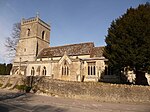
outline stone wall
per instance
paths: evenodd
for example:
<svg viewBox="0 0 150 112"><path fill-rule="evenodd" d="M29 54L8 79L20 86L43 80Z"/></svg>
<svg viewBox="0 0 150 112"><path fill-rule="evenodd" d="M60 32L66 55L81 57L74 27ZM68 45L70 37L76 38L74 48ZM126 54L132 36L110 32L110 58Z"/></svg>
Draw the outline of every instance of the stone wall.
<svg viewBox="0 0 150 112"><path fill-rule="evenodd" d="M41 78L39 81L39 83L36 83L36 88L38 88L38 92L36 93L43 93L49 95L62 97L66 97L78 99L83 99L94 100L102 102L121 102L144 103L150 103L150 86L145 86L129 85L113 84L97 82L76 82L66 81L54 80L47 77L45 78ZM3 83L6 78L7 77L0 77L0 83ZM12 83L14 79L13 78L10 82Z"/></svg>
<svg viewBox="0 0 150 112"><path fill-rule="evenodd" d="M3 75L5 76L0 75L0 85L2 85L8 80L8 84L11 84L12 85L13 84L17 81L15 80L18 80L18 84L20 85L24 83L21 79L19 81L18 78L14 77L11 77L11 75ZM9 81L8 79L9 77L10 79ZM10 86L10 85L9 85L9 86Z"/></svg>
<svg viewBox="0 0 150 112"><path fill-rule="evenodd" d="M39 89L44 92L50 95L58 96L63 97L67 97L79 99L90 99L99 101L114 102L141 102L150 103L150 86L143 86L129 85L113 84L94 82L74 82L55 80L47 79L43 79L38 86Z"/></svg>

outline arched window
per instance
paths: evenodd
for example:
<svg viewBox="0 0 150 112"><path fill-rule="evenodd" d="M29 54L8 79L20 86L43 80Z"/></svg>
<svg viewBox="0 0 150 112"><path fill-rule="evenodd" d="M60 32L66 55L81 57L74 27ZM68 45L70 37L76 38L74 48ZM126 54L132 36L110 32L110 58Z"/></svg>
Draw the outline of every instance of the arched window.
<svg viewBox="0 0 150 112"><path fill-rule="evenodd" d="M45 31L42 31L42 38L44 41L45 35Z"/></svg>
<svg viewBox="0 0 150 112"><path fill-rule="evenodd" d="M67 65L66 70L66 75L69 75L69 69Z"/></svg>
<svg viewBox="0 0 150 112"><path fill-rule="evenodd" d="M43 68L42 75L45 75L46 77L46 67L44 66Z"/></svg>
<svg viewBox="0 0 150 112"><path fill-rule="evenodd" d="M28 27L27 32L27 36L30 36L30 29Z"/></svg>
<svg viewBox="0 0 150 112"><path fill-rule="evenodd" d="M65 59L64 64L62 67L62 75L69 75L69 68L67 64L67 61Z"/></svg>
<svg viewBox="0 0 150 112"><path fill-rule="evenodd" d="M93 72L94 74L92 75L96 75L96 68L97 67L93 66Z"/></svg>
<svg viewBox="0 0 150 112"><path fill-rule="evenodd" d="M31 76L34 76L35 74L34 66L33 68L32 66L31 72Z"/></svg>
<svg viewBox="0 0 150 112"><path fill-rule="evenodd" d="M64 67L62 67L62 75L64 75Z"/></svg>
<svg viewBox="0 0 150 112"><path fill-rule="evenodd" d="M88 66L88 75L90 75L90 66Z"/></svg>
<svg viewBox="0 0 150 112"><path fill-rule="evenodd" d="M88 62L88 75L96 75L96 69L95 64L96 66L95 62Z"/></svg>

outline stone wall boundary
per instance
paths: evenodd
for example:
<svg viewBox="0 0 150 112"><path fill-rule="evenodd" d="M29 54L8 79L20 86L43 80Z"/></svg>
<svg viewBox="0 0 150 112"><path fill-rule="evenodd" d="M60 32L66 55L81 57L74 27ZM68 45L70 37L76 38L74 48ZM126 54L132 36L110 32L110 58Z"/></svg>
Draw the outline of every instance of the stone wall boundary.
<svg viewBox="0 0 150 112"><path fill-rule="evenodd" d="M68 81L56 80L45 78L43 78L41 82L37 86L40 91L44 92L49 95L56 96L73 98L78 99L84 99L100 101L105 102L125 102L142 103L150 103L150 86L129 85L121 84L114 84L98 82L76 82Z"/></svg>
<svg viewBox="0 0 150 112"><path fill-rule="evenodd" d="M46 77L42 78L41 79L38 83L36 83L35 87L38 91L37 90L37 94L44 94L57 97L62 97L79 99L92 100L94 100L102 102L117 102L117 103L121 102L125 103L129 102L136 103L149 103L150 105L150 86L131 85L119 84L114 84L98 82L78 82L68 81L56 80ZM0 84L4 83L4 79L6 79L6 77L0 77ZM14 78L9 82L13 82L14 81L11 81L16 79Z"/></svg>

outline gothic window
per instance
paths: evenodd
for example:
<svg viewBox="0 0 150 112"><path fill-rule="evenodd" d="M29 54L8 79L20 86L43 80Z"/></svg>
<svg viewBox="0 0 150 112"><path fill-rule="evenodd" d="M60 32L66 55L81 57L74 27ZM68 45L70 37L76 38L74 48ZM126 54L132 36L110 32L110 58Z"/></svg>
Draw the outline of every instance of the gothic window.
<svg viewBox="0 0 150 112"><path fill-rule="evenodd" d="M44 41L45 35L45 31L42 31L42 38Z"/></svg>
<svg viewBox="0 0 150 112"><path fill-rule="evenodd" d="M34 66L33 68L32 66L31 72L31 76L34 76L35 74Z"/></svg>
<svg viewBox="0 0 150 112"><path fill-rule="evenodd" d="M30 29L28 29L27 32L27 36L30 36Z"/></svg>
<svg viewBox="0 0 150 112"><path fill-rule="evenodd" d="M47 73L45 65L43 68L42 75L45 75L46 77L46 71Z"/></svg>
<svg viewBox="0 0 150 112"><path fill-rule="evenodd" d="M62 75L69 75L69 68L67 64L67 61L65 59L64 64L62 67Z"/></svg>
<svg viewBox="0 0 150 112"><path fill-rule="evenodd" d="M62 75L64 75L64 67L62 65Z"/></svg>
<svg viewBox="0 0 150 112"><path fill-rule="evenodd" d="M96 71L95 62L88 62L88 75L96 75Z"/></svg>

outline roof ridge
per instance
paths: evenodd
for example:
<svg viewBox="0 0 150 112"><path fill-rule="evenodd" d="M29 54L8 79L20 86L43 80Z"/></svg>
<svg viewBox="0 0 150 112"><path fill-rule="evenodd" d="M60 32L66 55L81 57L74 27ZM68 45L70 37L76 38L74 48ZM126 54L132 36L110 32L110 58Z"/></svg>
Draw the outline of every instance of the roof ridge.
<svg viewBox="0 0 150 112"><path fill-rule="evenodd" d="M71 46L84 44L89 44L89 43L94 45L94 42L87 42L83 43L85 42L81 43L71 44L69 44L58 46L51 46L53 47L50 46L46 48L44 48L40 51L47 49L55 48L62 47ZM95 48L102 48L106 46L95 46L97 47L94 46L91 50Z"/></svg>
<svg viewBox="0 0 150 112"><path fill-rule="evenodd" d="M99 48L104 47L106 46L97 46L95 47L92 48Z"/></svg>
<svg viewBox="0 0 150 112"><path fill-rule="evenodd" d="M94 46L94 42L85 42L81 43L69 44L57 46L47 47L50 48L63 47L67 46L71 46L84 44L93 44Z"/></svg>

